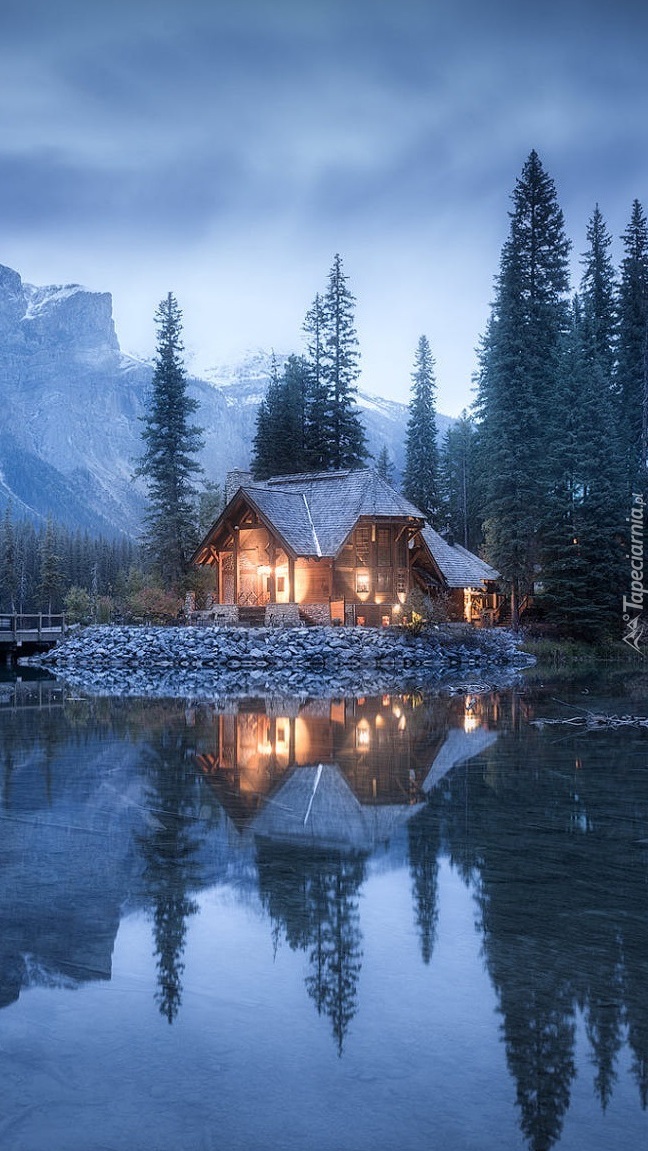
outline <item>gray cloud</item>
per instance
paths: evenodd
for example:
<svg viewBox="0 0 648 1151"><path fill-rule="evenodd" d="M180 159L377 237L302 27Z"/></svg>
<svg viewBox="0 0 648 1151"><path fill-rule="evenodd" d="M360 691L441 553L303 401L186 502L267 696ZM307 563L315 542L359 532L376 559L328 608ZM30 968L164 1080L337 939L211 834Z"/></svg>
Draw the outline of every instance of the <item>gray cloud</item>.
<svg viewBox="0 0 648 1151"><path fill-rule="evenodd" d="M556 182L578 252L591 206L598 200L616 232L622 230L634 195L645 199L648 165L644 48L648 14L643 4L545 0L543 7L508 0L488 5L471 0L451 6L438 0L273 0L115 0L109 5L78 0L5 2L0 50L0 240L32 251L37 235L55 263L58 236L68 269L71 251L96 252L94 280L103 288L101 247L124 253L141 298L167 250L169 271L203 286L214 260L241 294L241 334L252 344L264 318L251 313L239 269L256 259L273 269L278 330L298 324L309 300L297 299L315 264L343 246L367 290L366 309L382 319L365 327L374 342L384 327L378 253L397 259L404 293L412 283L411 311L418 321L425 277L429 277L428 311L441 330L458 330L440 281L454 279L459 260L471 288L463 293L464 326L453 338L462 349L443 348L438 358L454 376L466 380L484 310L470 294L491 281L506 225L509 192L530 148L537 148ZM382 356L373 348L366 360L378 364Z"/></svg>

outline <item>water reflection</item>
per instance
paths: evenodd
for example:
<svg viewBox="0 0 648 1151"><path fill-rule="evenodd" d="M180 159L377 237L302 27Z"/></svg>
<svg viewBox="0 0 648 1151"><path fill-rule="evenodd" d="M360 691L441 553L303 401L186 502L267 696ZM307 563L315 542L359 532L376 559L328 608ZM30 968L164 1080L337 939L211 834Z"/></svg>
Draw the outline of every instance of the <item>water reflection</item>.
<svg viewBox="0 0 648 1151"><path fill-rule="evenodd" d="M145 900L152 911L158 982L156 997L160 1012L172 1023L181 1007L183 960L188 918L198 912L198 905L189 893L200 886L202 877L198 853L206 831L196 817L200 804L198 782L192 762L193 749L185 731L164 730L156 731L142 755L140 763L146 778L145 800L150 817L150 827L136 838L145 864L142 877Z"/></svg>
<svg viewBox="0 0 648 1151"><path fill-rule="evenodd" d="M278 852L274 844L261 840L258 845L257 858L260 894L273 926L276 942L283 937L291 948L307 953L309 968L305 983L308 994L315 1004L318 1014L325 1014L330 1020L339 1055L341 1055L347 1030L358 1009L358 984L361 970L362 948L358 894L365 877L365 862L362 856L294 847Z"/></svg>
<svg viewBox="0 0 648 1151"><path fill-rule="evenodd" d="M520 1130L532 1151L545 1151L560 1143L579 1068L578 1033L587 1043L592 1089L603 1111L611 1109L625 1051L641 1109L648 1104L648 787L645 732L541 732L527 722L558 707L541 688L490 693L467 683L453 693L310 701L270 698L189 705L176 700L152 703L71 698L60 685L4 689L0 701L0 759L3 883L0 892L0 1006L12 1004L26 986L72 985L110 977L114 942L123 909L144 909L151 917L157 1008L170 1024L182 1014L187 959L201 891L224 883L265 917L275 950L283 946L303 958L304 1001L320 1015L345 1063L352 1034L363 1029L363 893L371 874L406 867L409 871L412 927L431 996L435 993L435 959L445 930L439 891L440 864L447 859L474 896L483 961L497 999L503 1049L514 1086ZM380 942L382 961L389 967L397 942L386 936Z"/></svg>

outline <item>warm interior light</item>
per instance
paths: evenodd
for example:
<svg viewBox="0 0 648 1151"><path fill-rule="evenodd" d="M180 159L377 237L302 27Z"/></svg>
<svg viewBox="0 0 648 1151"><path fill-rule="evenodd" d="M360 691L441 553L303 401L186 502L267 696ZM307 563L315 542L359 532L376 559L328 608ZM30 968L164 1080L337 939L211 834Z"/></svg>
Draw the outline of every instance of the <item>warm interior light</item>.
<svg viewBox="0 0 648 1151"><path fill-rule="evenodd" d="M476 712L477 702L477 698L466 694L464 702L464 719L463 726L466 733L476 730L480 725L480 719Z"/></svg>
<svg viewBox="0 0 648 1151"><path fill-rule="evenodd" d="M367 720L363 719L358 722L356 729L356 746L358 750L365 751L369 748L370 742L370 728Z"/></svg>

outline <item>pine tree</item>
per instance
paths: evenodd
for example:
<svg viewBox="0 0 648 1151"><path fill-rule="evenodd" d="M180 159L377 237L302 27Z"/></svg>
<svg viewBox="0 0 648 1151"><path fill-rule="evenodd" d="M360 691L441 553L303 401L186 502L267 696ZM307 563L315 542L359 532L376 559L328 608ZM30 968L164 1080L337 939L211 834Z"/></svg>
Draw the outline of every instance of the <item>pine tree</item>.
<svg viewBox="0 0 648 1151"><path fill-rule="evenodd" d="M318 471L330 468L332 455L327 423L328 401L328 391L324 371L324 314L322 296L318 293L304 320L303 330L307 339L307 353L305 358L308 372L308 380L305 439L306 449L306 466L308 470Z"/></svg>
<svg viewBox="0 0 648 1151"><path fill-rule="evenodd" d="M283 475L307 471L309 466L306 442L309 375L308 366L302 357L292 355L287 358L281 377L273 359L273 371L270 383L258 410L251 466L255 479L265 479L272 475Z"/></svg>
<svg viewBox="0 0 648 1151"><path fill-rule="evenodd" d="M434 527L439 526L440 512L439 465L436 435L434 361L427 336L423 335L419 339L415 355L406 439L406 461L402 492L416 506L422 510L429 523Z"/></svg>
<svg viewBox="0 0 648 1151"><path fill-rule="evenodd" d="M376 461L376 471L381 478L391 485L394 479L394 467L388 452L387 445L383 444Z"/></svg>
<svg viewBox="0 0 648 1151"><path fill-rule="evenodd" d="M634 200L630 223L623 236L625 255L622 262L619 295L619 332L616 383L619 407L619 419L627 461L629 489L641 490L645 486L648 455L648 227L643 209L639 201Z"/></svg>
<svg viewBox="0 0 648 1151"><path fill-rule="evenodd" d="M270 379L264 396L257 409L255 434L252 447L251 470L255 479L265 479L275 473L276 446L281 434L281 385L276 357L273 351L271 363Z"/></svg>
<svg viewBox="0 0 648 1151"><path fill-rule="evenodd" d="M145 450L136 474L146 477L149 499L147 547L160 576L171 584L177 584L183 577L188 559L196 540L196 491L193 478L202 470L195 457L203 444L202 430L188 422L198 407L197 401L189 396L186 375L182 357L182 313L173 294L169 293L159 306L155 318L158 329L158 338L150 410L145 418L143 435Z"/></svg>
<svg viewBox="0 0 648 1151"><path fill-rule="evenodd" d="M16 598L19 581L15 534L13 522L11 506L7 505L5 512L0 543L0 604L7 612L16 612Z"/></svg>
<svg viewBox="0 0 648 1151"><path fill-rule="evenodd" d="M442 514L445 528L453 539L471 551L475 551L481 540L480 520L477 505L476 490L477 482L476 475L477 435L475 427L464 410L458 420L449 427L444 438L439 462L440 484L443 505Z"/></svg>
<svg viewBox="0 0 648 1151"><path fill-rule="evenodd" d="M614 267L609 253L611 238L597 203L587 227L588 248L581 258L583 268L580 295L587 321L591 329L592 349L608 380L608 388L612 391L617 331L616 281Z"/></svg>
<svg viewBox="0 0 648 1151"><path fill-rule="evenodd" d="M354 323L354 311L355 299L347 285L348 277L343 274L341 256L336 254L329 276L327 290L322 301L322 328L321 377L326 386L327 396L325 423L329 448L329 466L335 469L360 467L367 458L365 435L356 404L357 387L356 382L359 375L359 354L357 350L358 341Z"/></svg>
<svg viewBox="0 0 648 1151"><path fill-rule="evenodd" d="M542 602L549 617L574 636L590 641L614 634L621 612L619 593L623 561L623 471L610 388L608 349L600 347L600 329L591 312L592 300L587 300L582 308L577 297L572 310L572 324L565 361L563 436L556 450L556 481L547 494L542 561Z"/></svg>
<svg viewBox="0 0 648 1151"><path fill-rule="evenodd" d="M531 589L540 549L539 530L548 491L556 464L553 448L561 433L563 414L560 404L563 341L568 324L567 306L569 241L565 238L563 217L556 198L555 187L534 150L530 155L514 188L509 236L502 251L494 305L481 351L477 408L481 420L480 447L484 486L482 496L488 557L511 585L511 622L517 627L520 595Z"/></svg>
<svg viewBox="0 0 648 1151"><path fill-rule="evenodd" d="M47 522L46 530L41 542L40 553L39 589L41 610L46 604L48 614L59 609L64 586L63 566L58 544L56 530L51 516Z"/></svg>

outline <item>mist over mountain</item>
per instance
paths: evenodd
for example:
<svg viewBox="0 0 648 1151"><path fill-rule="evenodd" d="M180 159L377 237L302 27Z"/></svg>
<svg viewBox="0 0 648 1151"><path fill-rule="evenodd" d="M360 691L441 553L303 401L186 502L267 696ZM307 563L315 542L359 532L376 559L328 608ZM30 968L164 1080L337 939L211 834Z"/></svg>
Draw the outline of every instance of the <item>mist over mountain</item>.
<svg viewBox="0 0 648 1151"><path fill-rule="evenodd" d="M0 430L0 512L10 501L15 515L39 520L50 514L70 526L109 534L139 532L145 505L145 486L132 476L142 450L140 417L145 413L153 366L121 352L112 316L111 293L90 291L77 284L37 287L24 283L18 273L0 264L0 395L3 403ZM228 470L248 466L257 407L270 377L271 355L257 350L235 366L221 365L209 373L210 380L190 378L189 389L200 405L195 422L205 430L205 445L201 457L206 479L222 482ZM370 450L376 456L385 443L399 475L403 466L407 407L362 391L358 397ZM452 421L440 415L438 422L440 436Z"/></svg>

